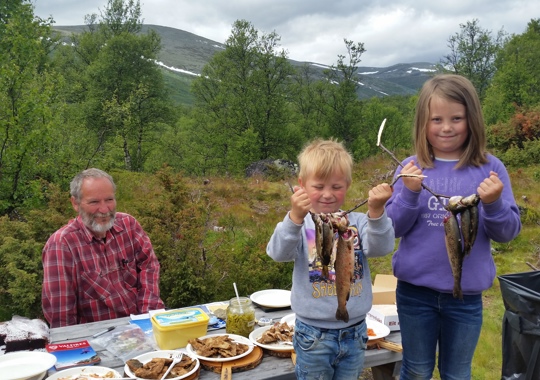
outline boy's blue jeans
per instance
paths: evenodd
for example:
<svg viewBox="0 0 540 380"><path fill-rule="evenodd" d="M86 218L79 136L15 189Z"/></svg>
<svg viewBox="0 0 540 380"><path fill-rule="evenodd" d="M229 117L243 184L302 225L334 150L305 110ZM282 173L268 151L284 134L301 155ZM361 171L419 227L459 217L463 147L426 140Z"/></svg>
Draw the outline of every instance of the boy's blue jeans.
<svg viewBox="0 0 540 380"><path fill-rule="evenodd" d="M293 339L293 344L297 357L295 371L297 379L304 380L308 379L327 380L357 380L363 370L364 359L367 340L367 329L365 321L351 327L343 329L323 329L308 325L296 319L295 332Z"/></svg>
<svg viewBox="0 0 540 380"><path fill-rule="evenodd" d="M432 378L438 348L438 368L442 380L467 380L471 378L471 363L479 337L482 324L482 295L464 295L462 300L453 297L452 293L441 293L425 287L419 287L403 281L398 281L396 295L397 307L402 339L403 353L403 358L400 376L400 380L428 380Z"/></svg>

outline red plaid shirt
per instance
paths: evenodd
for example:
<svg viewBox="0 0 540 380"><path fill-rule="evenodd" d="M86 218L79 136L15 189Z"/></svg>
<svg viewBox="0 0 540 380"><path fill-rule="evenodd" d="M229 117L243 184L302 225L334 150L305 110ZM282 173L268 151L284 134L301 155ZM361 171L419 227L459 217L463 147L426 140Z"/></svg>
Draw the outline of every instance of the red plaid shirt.
<svg viewBox="0 0 540 380"><path fill-rule="evenodd" d="M46 243L42 254L44 277L42 292L42 304L44 315L51 327L71 325L128 316L132 314L139 314L164 307L159 290L159 263L152 247L151 241L135 218L130 215L117 212L114 225L107 233L105 241L95 238L84 225L80 217L72 220L53 234Z"/></svg>

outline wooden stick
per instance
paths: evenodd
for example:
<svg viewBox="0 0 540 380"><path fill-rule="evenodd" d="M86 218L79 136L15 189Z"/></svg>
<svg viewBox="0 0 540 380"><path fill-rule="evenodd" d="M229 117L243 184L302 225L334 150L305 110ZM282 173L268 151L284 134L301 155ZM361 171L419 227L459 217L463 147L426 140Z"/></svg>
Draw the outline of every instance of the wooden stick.
<svg viewBox="0 0 540 380"><path fill-rule="evenodd" d="M537 268L530 263L528 262L525 263L534 270L536 271L539 269Z"/></svg>
<svg viewBox="0 0 540 380"><path fill-rule="evenodd" d="M369 201L366 199L356 205L352 208L342 213L344 215L345 215L353 211L362 206Z"/></svg>
<svg viewBox="0 0 540 380"><path fill-rule="evenodd" d="M397 164L401 167L403 167L401 161L397 159L397 157L380 142L380 139L382 135L382 131L384 127L386 120L387 119L384 119L381 125L379 130L378 137L377 146L378 146L385 152L390 155ZM422 188L423 188L429 192L438 199L439 203L444 204L441 200L440 198L450 198L450 196L441 195L434 192L422 182L421 184Z"/></svg>
<svg viewBox="0 0 540 380"><path fill-rule="evenodd" d="M396 183L399 178L404 177L411 177L424 178L428 177L424 175L410 174L398 174L391 184L390 185L391 187ZM342 213L345 215L353 211L362 206L369 201L366 198L365 200L356 205L352 208Z"/></svg>

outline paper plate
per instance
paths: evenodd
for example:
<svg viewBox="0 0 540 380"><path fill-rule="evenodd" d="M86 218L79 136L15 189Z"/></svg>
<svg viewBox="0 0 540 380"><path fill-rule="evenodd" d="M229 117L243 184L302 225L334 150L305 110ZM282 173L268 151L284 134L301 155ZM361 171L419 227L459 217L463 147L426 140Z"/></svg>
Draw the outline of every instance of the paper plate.
<svg viewBox="0 0 540 380"><path fill-rule="evenodd" d="M201 360L209 361L214 362L223 362L235 360L243 357L248 355L252 352L254 347L251 341L243 336L232 334L215 334L211 335L206 335L197 339L203 340L209 338L220 336L227 335L233 340L239 343L248 345L247 351L239 355L231 357L220 358L211 357L207 357L199 355L196 352L190 344L186 345L186 350L192 355L196 357Z"/></svg>
<svg viewBox="0 0 540 380"><path fill-rule="evenodd" d="M374 336L368 336L369 340L379 339L385 337L391 333L389 327L377 321L375 321L369 318L366 318L367 327L372 329L376 335ZM286 322L290 326L295 326L295 313L291 313L281 318L280 322L282 323Z"/></svg>
<svg viewBox="0 0 540 380"><path fill-rule="evenodd" d="M264 290L253 293L250 298L253 302L263 307L276 308L290 307L291 305L290 296L291 298L291 291L287 290L275 289L271 289L267 290Z"/></svg>
<svg viewBox="0 0 540 380"><path fill-rule="evenodd" d="M369 336L368 334L368 340L372 340L379 339L383 338L390 334L390 330L389 327L381 323L368 318L366 320L367 328L371 328L374 332L376 336Z"/></svg>
<svg viewBox="0 0 540 380"><path fill-rule="evenodd" d="M184 375L168 379L166 380L178 380L186 378L190 376L195 373L198 369L200 365L199 359L190 353L183 350L159 350L146 353L133 358L138 360L142 363L145 364L150 361L154 358L172 358L173 355L181 353L190 357L194 362L195 360L195 365L192 370L185 374ZM128 377L141 380L145 380L145 379L135 376L126 363L124 367L124 372Z"/></svg>
<svg viewBox="0 0 540 380"><path fill-rule="evenodd" d="M273 351L286 351L284 352L295 351L292 345L282 343L278 342L274 343L264 344L257 342L257 339L261 337L265 331L269 330L273 326L264 326L254 330L249 336L251 342L257 345L262 348Z"/></svg>
<svg viewBox="0 0 540 380"><path fill-rule="evenodd" d="M71 378L79 380L87 379L84 376L84 375L88 376L87 378L89 380L98 376L103 376L107 375L111 373L117 378L121 378L123 376L115 370L110 368L98 366L88 366L84 367L76 367L63 370L55 373L47 378L46 380L57 380L63 378Z"/></svg>
<svg viewBox="0 0 540 380"><path fill-rule="evenodd" d="M47 370L54 366L56 362L56 357L50 353L35 351L18 351L20 352L8 353L0 356L0 379L5 380L23 380L35 377L41 378Z"/></svg>

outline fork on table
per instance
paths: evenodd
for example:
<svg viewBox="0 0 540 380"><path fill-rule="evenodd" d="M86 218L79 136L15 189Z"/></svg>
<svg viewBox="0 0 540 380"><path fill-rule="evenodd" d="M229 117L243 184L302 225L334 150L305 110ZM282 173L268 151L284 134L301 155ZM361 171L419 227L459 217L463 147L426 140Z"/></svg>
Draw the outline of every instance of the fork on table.
<svg viewBox="0 0 540 380"><path fill-rule="evenodd" d="M162 377L161 380L164 380L169 373L175 365L179 363L182 359L183 355L183 353L179 352L181 353L174 354L172 357L173 361L165 373Z"/></svg>

